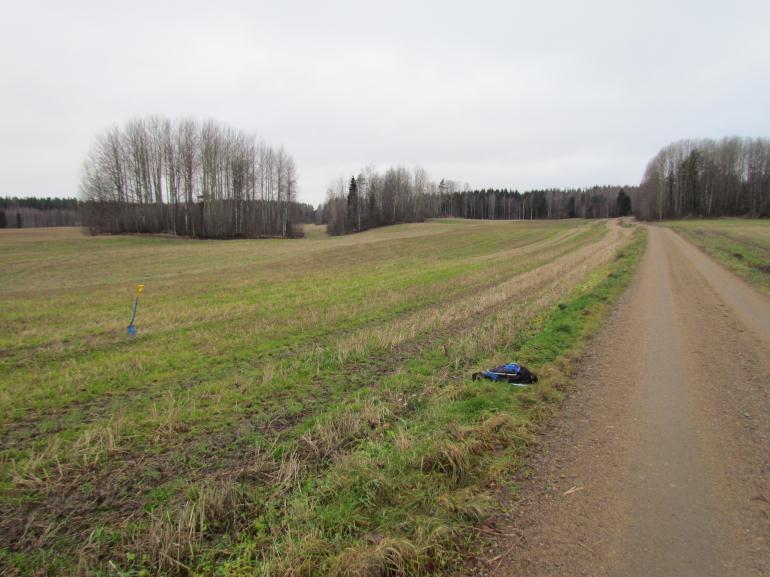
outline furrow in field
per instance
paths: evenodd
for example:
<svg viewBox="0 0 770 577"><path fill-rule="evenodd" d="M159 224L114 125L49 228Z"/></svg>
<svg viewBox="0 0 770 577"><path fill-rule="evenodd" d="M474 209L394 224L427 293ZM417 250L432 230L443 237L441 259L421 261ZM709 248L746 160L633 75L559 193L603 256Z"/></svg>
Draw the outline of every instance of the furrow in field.
<svg viewBox="0 0 770 577"><path fill-rule="evenodd" d="M514 300L550 283L567 268L573 268L588 254L597 252L597 243L590 244L576 251L574 247L583 243L565 247L549 242L550 250L544 250L544 244L540 243L537 258L532 265L540 267L520 272L511 267L515 274L510 279L510 272L499 274L489 282L489 275L482 276L487 280L482 287L472 285L458 296L447 299L442 302L367 328L330 334L323 340L314 342L311 346L295 345L279 351L276 356L295 360L260 367L263 378L275 374L295 374L307 363L318 363L331 352L337 363L344 364L351 354L362 354L368 349L385 350L402 345L428 333L434 338L439 338L442 331L453 325L461 327L469 318L478 316L507 301ZM126 391L86 404L81 402L47 415L49 421L56 413L62 422L72 421L67 414L78 417L74 428L109 428L116 413L141 414L153 408L150 402L159 401L163 406L164 400L173 391L166 386L159 390L155 384L152 392ZM29 442L29 435L38 416L33 414L27 419L16 419L4 439L5 447L13 447L15 438L13 431L18 430L25 434L25 442ZM193 381L177 393L187 394L200 383ZM143 412L139 406L127 406L126 402L133 400L146 408ZM569 241L574 234L562 235L562 241ZM210 380L218 378L215 373L207 375ZM38 442L46 433L40 432L36 437ZM103 417L108 417L103 423L93 423ZM232 373L229 366L219 372ZM46 435L55 437L56 429ZM500 267L497 271L507 271L507 267ZM583 242L590 242L592 238L586 238ZM72 424L68 424L68 430L72 431Z"/></svg>
<svg viewBox="0 0 770 577"><path fill-rule="evenodd" d="M576 265L565 277L566 281L525 301L518 301L511 310L498 307L482 325L468 331L472 337L472 346L462 351L465 362L477 359L479 354L487 355L498 349L499 341L491 329L497 326L505 330L527 330L528 324L548 306L567 296L595 270L594 266L602 266L617 256L617 249L626 244L628 236L621 231L613 231L603 242L597 243L596 252L577 256L572 264ZM260 567L290 567L296 563L301 564L304 559L303 555L312 555L312 549L300 554L298 558L290 559L294 551L289 543L289 552L282 548L282 544L277 542L257 554L261 560ZM388 388L379 388L383 399L393 411L389 418L397 422L406 418L411 409L399 398L389 398ZM454 381L468 379L466 364L442 371L438 376L439 387L445 387ZM334 454L334 461L325 464L331 469L342 467L337 475L344 476L347 459L344 452ZM316 466L309 469L314 476L338 478L333 472L325 472ZM289 507L287 517L278 521L281 527L294 527L294 521ZM425 390L417 396L437 394L432 384L427 388L433 391ZM422 352L429 351L438 344L431 340ZM301 488L297 495L298 501L305 503L305 497ZM382 375L373 376L374 386L381 380ZM287 503L292 502L292 498L283 496L280 501ZM232 474L237 475L239 470L235 467ZM288 553L290 558L288 562L283 558ZM451 338L450 333L445 333L444 338ZM367 530L364 524L363 533ZM321 501L323 497L317 496Z"/></svg>
<svg viewBox="0 0 770 577"><path fill-rule="evenodd" d="M593 246L597 249L594 253L577 255L572 262L563 264L575 265L565 276L565 283L560 283L551 290L541 292L519 301L510 308L496 307L483 324L467 331L472 337L473 345L463 351L466 361L478 358L479 354L488 354L497 348L497 336L489 329L499 325L506 330L526 330L533 318L542 313L542 309L567 296L599 266L605 264L615 257L617 249L625 243L626 235L614 230L611 234ZM387 382L387 377L370 367L357 366L356 370L370 373L371 386L376 388L392 411L387 419L395 421L405 418L411 409L399 399L391 398L386 386L378 386ZM345 462L345 453L356 450L354 446L346 450L342 449L335 452L333 460L321 463L317 462L306 465L306 474L323 477L328 469L332 469ZM414 356L427 353L449 339L453 336L450 331L421 342L418 347L409 351ZM446 384L458 380L467 379L467 368L461 367L449 368L438 376L439 382ZM268 564L272 561L280 563L280 548L269 548L259 553ZM231 463L232 468L229 474L236 477L243 474L250 466L236 460ZM391 361L397 363L404 359L399 358L400 351L394 349ZM287 518L275 520L282 526L291 526L291 520ZM289 502L293 497L284 495L280 497L281 502ZM300 488L297 492L301 495L304 490ZM478 346L481 341L485 348ZM303 485L298 481L298 488ZM291 515L290 509L286 514Z"/></svg>
<svg viewBox="0 0 770 577"><path fill-rule="evenodd" d="M475 299L486 290L492 290L505 279L564 254L591 240L583 226L526 245L494 253L491 258L503 264L490 270L479 270L450 281L451 286L441 284L431 289L427 297L420 301L411 289L390 293L397 300L388 300L381 319L376 318L358 324L366 324L367 328L362 331L354 324L319 334L317 328L321 326L337 326L339 319L335 314L341 314L362 316L361 307L372 306L365 302L353 307L345 305L338 307L341 312L324 312L322 318L311 314L297 315L298 323L294 330L307 336L266 351L255 350L247 365L260 366L272 359L291 357L306 358L336 340L345 342L359 341L382 326L382 332L397 332L405 325L411 333L447 309L453 310L457 301ZM139 394L139 390L121 390L85 403L81 396L72 406L52 407L47 414L48 420L56 414L76 413L79 422L84 425L104 414L121 407L127 398ZM90 374L81 366L79 380L85 383L102 381L104 351L94 352L97 373ZM16 372L15 377L19 383L24 382L27 389L38 380L48 380L48 373L40 366L36 366L27 374ZM263 338L259 325L242 333L230 321L217 324L229 327L229 332L242 335L243 340ZM30 424L40 419L40 415L32 413L25 418L14 418L13 428L28 431ZM404 306L409 300L417 302L414 306L394 315L392 311ZM232 338L222 339L222 346L241 348ZM4 436L4 446L14 442L15 435L11 433ZM217 369L208 366L206 378L216 377ZM112 358L113 366L135 361ZM219 373L232 372L232 363L226 363ZM479 258L462 260L463 266L472 266ZM121 338L118 349L126 349L131 345ZM194 377L188 380L186 388L195 386L198 379ZM309 305L309 311L323 311L323 307ZM194 329L198 331L211 330L209 325ZM158 398L162 393L150 392L149 397ZM521 259L508 264L505 260L515 257ZM159 383L152 383L153 390L159 391ZM217 356L225 351L212 351L212 356ZM147 395L143 393L141 401L146 401ZM420 312L426 309L432 311L427 314ZM339 351L347 345L336 346ZM483 254L481 261L490 258ZM162 387L164 395L169 387ZM280 338L280 334L271 336L275 339ZM153 342L152 346L165 346ZM396 323L397 328L387 328ZM44 390L32 386L32 390ZM271 366L266 371L275 371ZM141 365L140 370L149 369Z"/></svg>
<svg viewBox="0 0 770 577"><path fill-rule="evenodd" d="M48 362L59 362L128 345L123 337L123 326L118 323L89 319L73 319L66 315L58 322L46 302L35 313L46 320L47 335L52 325L56 327L56 340L48 342L27 342L35 336L28 328L23 331L25 337L9 335L13 340L4 339L0 359L5 359L7 363L22 366L34 362L36 370ZM172 302L158 302L157 309L166 309L160 314L148 311L149 317L144 317L143 334L155 338L177 333L181 329L210 329L219 327L264 322L260 315L263 311L257 306L247 307L244 315L244 303L236 301L225 308L221 306L191 306L183 301L177 305ZM334 322L343 311L353 320L361 315L363 306L371 307L371 303L348 303L331 313L327 310L315 317L313 311L323 311L326 307L321 306L329 298L324 292L304 294L302 303L281 303L288 328L306 329L322 322ZM486 261L525 256L550 246L562 243L583 231L585 227L574 228L516 247L458 261L457 265L471 266ZM292 270L303 271L300 276L314 275L313 258L301 254L280 269L280 279L290 278ZM253 272L248 266L238 271L241 281L229 282L222 290L238 290L255 291L251 274L258 271L262 274L269 262ZM388 293L390 310L413 298L413 291L407 289ZM196 281L194 276L185 275L191 287L188 291L193 296L198 290L196 284L210 284L210 273L206 272L204 280ZM458 274L460 285L478 282L478 276ZM74 308L81 295L76 295L68 307ZM339 252L339 246L329 248L326 252ZM88 334L82 336L84 325ZM269 275L262 282L270 282ZM302 308L304 315L297 314Z"/></svg>
<svg viewBox="0 0 770 577"><path fill-rule="evenodd" d="M294 310L303 305L312 312L314 305L324 304L313 300L327 296L322 289L334 285L334 272L322 274L329 266L328 260L340 267L340 262L351 259L336 246L325 251L324 264L307 262L307 256L299 256L273 269L263 263L258 266L244 266L224 278L216 277L213 283L209 270L198 279L195 274L184 273L185 283L179 288L177 279L157 282L152 288L155 296L160 295L160 301L149 300L143 318L143 335L152 336L188 328L210 328L235 322L261 321L261 313L267 312L272 315L278 311L262 309L256 297L262 297L272 292L304 290L302 304L289 299L281 302L281 311L291 321ZM83 294L68 295L64 290L64 297L40 302L35 310L20 307L25 298L12 300L7 315L12 321L16 307L27 322L16 335L8 334L9 340L3 342L4 356L12 356L25 350L34 350L39 356L47 352L46 347L49 343L35 341L34 320L45 319L47 332L40 330L40 335L50 336L50 328L56 328L56 334L49 346L55 347L53 360L60 361L70 347L81 345L80 349L72 352L79 354L90 351L98 351L116 343L107 337L116 333L122 337L122 324L105 322L91 314L74 319L69 311L64 316L53 307L62 305L68 309L76 309ZM241 300L221 302L221 292L244 291ZM398 270L383 269L383 280L398 281ZM317 287L306 287L295 282L308 277L317 278ZM162 299L167 285L174 287L175 300ZM31 300L39 301L40 291L36 291ZM97 293L89 298L99 301L101 296ZM82 341L84 327L87 333L86 341ZM71 333L77 335L78 339L70 340Z"/></svg>
<svg viewBox="0 0 770 577"><path fill-rule="evenodd" d="M384 364L401 362L405 353L401 346L408 346L408 356L417 357L425 350L460 333L465 328L470 332L477 332L467 328L467 321L479 315L498 322L500 317L510 320L514 310L516 318L515 327L521 329L540 310L564 297L592 270L612 257L620 239L618 231L614 229L595 243L558 257L555 261L519 276L502 282L480 295L474 295L451 307L461 309L460 313L437 309L426 316L411 319L397 331L393 329L379 335L368 335L381 349L392 351L379 357L375 366L369 367L355 363L345 366L345 370L369 378L351 379L352 383L367 379L373 386L383 377L378 368ZM180 469L171 464L171 456L184 448L176 445L169 448L169 452L153 457L116 453L111 467L104 469L99 466L81 474L74 482L70 479L65 490L55 482L47 499L54 499L50 504L53 511L60 511L62 496L70 503L78 503L77 495L80 484L116 485L128 493L147 487L147 482L131 471L139 472L144 467L161 468L170 478L185 474L184 468ZM231 448L218 456L213 464L186 474L188 482L217 471L216 461L226 467L228 463L237 469L242 467L240 450ZM141 504L141 500L134 502L122 502L122 508L114 504L117 511L124 513ZM77 508L69 513L84 519L89 513ZM410 334L410 339L390 338L398 334ZM233 427L236 437L243 432L240 428ZM290 428L298 423L290 420L285 424ZM462 378L462 373L454 373L454 378ZM549 285L556 285L549 290L542 290ZM223 445L228 446L233 439L228 439ZM283 428L272 433L283 434ZM80 500L80 507L88 501ZM40 515L45 519L46 515L43 510ZM42 504L44 511L49 506Z"/></svg>
<svg viewBox="0 0 770 577"><path fill-rule="evenodd" d="M375 388L387 375L380 372L383 366L393 366L423 354L443 341L467 359L474 359L482 349L488 352L495 345L492 331L484 331L499 325L515 331L525 330L529 322L546 307L565 297L597 267L611 259L622 240L622 233L613 228L597 241L573 250L542 254L555 261L544 264L538 259L538 268L509 276L501 275L487 286L470 295L464 294L417 312L402 315L391 323L383 323L381 334L363 332L336 334L325 341L323 349L339 353L341 342L355 334L360 338L369 338L376 350L376 363L365 365L344 355L335 362L349 378L351 388L367 383ZM44 499L26 538L31 538L41 532L45 540L46 524L65 517L71 528L70 535L86 537L95 527L110 525L139 514L145 505L145 492L169 479L184 479L185 485L209 477L220 478L243 471L249 456L243 446L231 445L245 432L242 420L234 419L230 428L217 435L207 439L207 449L213 451L204 465L191 469L179 456L200 447L193 437L181 431L170 431L178 436L173 445L164 445L166 437L160 436L156 442L159 452L122 453L122 446L115 452L105 449L101 460L92 463L71 477L65 465L63 480L47 479L36 497ZM323 413L324 405L313 406L313 418L299 412L269 433L280 436ZM81 495L83 486L109 487L116 495L99 491L99 499L94 506L94 495ZM108 445L110 428L94 429L92 440L94 444ZM467 378L466 370L454 368L439 376L452 380ZM19 510L11 510L5 519L24 527L24 519ZM143 474L145 470L162 471L159 477L150 483ZM120 501L120 495L133 495L132 499ZM37 495L33 488L27 496ZM47 538L55 538L55 529Z"/></svg>
<svg viewBox="0 0 770 577"><path fill-rule="evenodd" d="M524 300L559 280L558 285L568 293L581 277L612 257L622 234L614 226L608 235L594 243L560 254L548 254L545 264L501 282L497 282L484 290L453 302L451 307L441 305L424 309L414 314L384 326L364 330L340 341L337 347L338 355L343 358L352 351L362 355L370 346L388 349L402 344L430 331L432 338L437 338L451 327L461 330L467 327L467 322L489 313L499 307Z"/></svg>

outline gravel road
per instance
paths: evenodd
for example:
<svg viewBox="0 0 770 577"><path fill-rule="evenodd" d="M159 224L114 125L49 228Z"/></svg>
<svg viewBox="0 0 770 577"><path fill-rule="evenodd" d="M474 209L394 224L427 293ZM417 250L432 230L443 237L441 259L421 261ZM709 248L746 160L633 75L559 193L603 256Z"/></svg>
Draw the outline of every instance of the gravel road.
<svg viewBox="0 0 770 577"><path fill-rule="evenodd" d="M511 506L512 521L490 554L492 561L478 571L502 576L745 577L770 575L770 301L669 229L649 225L649 243L635 279L586 355L577 373L574 389L543 438L531 461L532 478L523 482L522 498Z"/></svg>

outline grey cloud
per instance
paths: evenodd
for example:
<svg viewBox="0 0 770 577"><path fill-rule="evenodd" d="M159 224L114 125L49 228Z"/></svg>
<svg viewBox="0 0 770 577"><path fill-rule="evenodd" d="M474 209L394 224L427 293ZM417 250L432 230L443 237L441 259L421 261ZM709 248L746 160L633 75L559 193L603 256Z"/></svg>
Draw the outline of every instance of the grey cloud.
<svg viewBox="0 0 770 577"><path fill-rule="evenodd" d="M536 187L638 182L647 160L669 141L686 137L768 134L769 43L765 28L770 12L767 2L376 2L27 2L7 6L0 28L2 79L0 118L0 195L74 195L81 163L94 136L108 126L144 114L214 118L255 133L274 145L284 144L297 161L301 201L320 202L329 181L366 165L421 164L436 178L446 177L480 186Z"/></svg>

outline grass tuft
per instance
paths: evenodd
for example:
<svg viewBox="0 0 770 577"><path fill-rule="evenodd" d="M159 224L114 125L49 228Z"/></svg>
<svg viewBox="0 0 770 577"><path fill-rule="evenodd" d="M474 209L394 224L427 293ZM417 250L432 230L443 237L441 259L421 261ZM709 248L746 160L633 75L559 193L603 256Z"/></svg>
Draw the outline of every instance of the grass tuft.
<svg viewBox="0 0 770 577"><path fill-rule="evenodd" d="M330 574L341 577L404 577L421 573L421 567L419 561L420 554L414 544L404 539L383 538L373 537L374 543L368 543L349 548L338 557Z"/></svg>

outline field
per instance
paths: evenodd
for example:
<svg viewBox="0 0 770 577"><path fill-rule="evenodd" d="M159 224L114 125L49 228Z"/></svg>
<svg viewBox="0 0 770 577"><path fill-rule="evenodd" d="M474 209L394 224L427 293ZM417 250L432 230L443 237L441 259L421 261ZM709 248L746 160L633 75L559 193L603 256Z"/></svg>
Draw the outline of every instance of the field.
<svg viewBox="0 0 770 577"><path fill-rule="evenodd" d="M390 227L330 240L315 226L300 240L200 241L145 237L87 237L69 229L0 231L0 350L0 575L86 574L349 575L430 574L475 551L493 523L495 493L501 485L511 485L533 429L550 412L568 381L570 362L630 278L644 241L642 231L610 221L481 222L448 220ZM526 389L469 380L471 372L512 359L523 362L541 374L541 382ZM135 339L126 337L134 284L144 283Z"/></svg>
<svg viewBox="0 0 770 577"><path fill-rule="evenodd" d="M724 219L678 221L666 224L725 264L735 272L768 294L770 294L770 221L755 219Z"/></svg>

